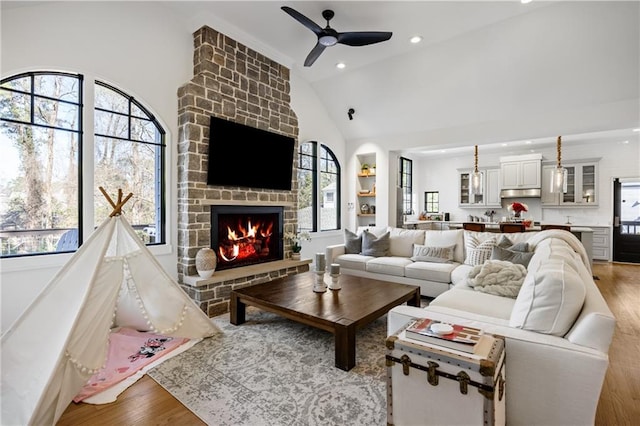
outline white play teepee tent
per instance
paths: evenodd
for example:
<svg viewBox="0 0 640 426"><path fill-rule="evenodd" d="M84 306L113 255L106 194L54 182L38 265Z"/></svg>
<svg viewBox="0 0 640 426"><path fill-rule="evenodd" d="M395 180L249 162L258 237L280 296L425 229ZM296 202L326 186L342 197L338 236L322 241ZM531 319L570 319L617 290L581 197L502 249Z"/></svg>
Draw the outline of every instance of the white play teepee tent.
<svg viewBox="0 0 640 426"><path fill-rule="evenodd" d="M134 328L175 337L198 338L211 336L218 331L209 319L164 270L135 233L132 227L119 212L132 193L123 200L120 190L117 204L100 188L115 210L79 249L17 321L6 332L1 339L2 383L2 415L0 423L4 425L55 424L74 397L91 376L103 366L106 360L110 329L117 326Z"/></svg>

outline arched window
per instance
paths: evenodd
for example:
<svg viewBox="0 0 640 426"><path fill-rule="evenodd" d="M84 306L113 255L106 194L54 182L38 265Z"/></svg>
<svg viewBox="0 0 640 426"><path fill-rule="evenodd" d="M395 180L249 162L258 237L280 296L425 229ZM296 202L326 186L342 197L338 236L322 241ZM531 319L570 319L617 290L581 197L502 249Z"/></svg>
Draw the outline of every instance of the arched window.
<svg viewBox="0 0 640 426"><path fill-rule="evenodd" d="M341 219L340 174L340 165L332 151L326 146L317 142L311 141L300 144L299 155L298 180L298 229L302 231L324 231L340 229Z"/></svg>
<svg viewBox="0 0 640 426"><path fill-rule="evenodd" d="M110 211L108 205L96 187L101 186L112 192L120 188L126 193L133 192L134 196L125 208L129 220L146 243L164 243L164 131L153 115L132 97L117 89L97 81L92 87L95 99L83 99L84 79L80 74L39 71L11 76L0 81L0 257L9 257L73 251L84 241L83 228L91 230L105 219ZM83 197L83 185L86 181L92 183L94 199ZM94 132L86 132L83 124L88 121L94 123ZM93 158L87 158L86 152L94 154ZM85 218L95 218L87 223Z"/></svg>

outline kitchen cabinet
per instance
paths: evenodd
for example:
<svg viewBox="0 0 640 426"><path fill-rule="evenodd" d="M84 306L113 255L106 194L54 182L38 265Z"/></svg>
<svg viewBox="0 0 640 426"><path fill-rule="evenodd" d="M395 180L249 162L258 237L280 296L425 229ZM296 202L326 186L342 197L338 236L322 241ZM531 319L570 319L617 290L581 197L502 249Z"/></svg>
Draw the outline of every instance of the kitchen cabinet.
<svg viewBox="0 0 640 426"><path fill-rule="evenodd" d="M593 232L593 244L592 248L593 252L593 260L609 260L610 246L610 238L609 236L610 232L610 228L607 226L598 227L596 226L592 226Z"/></svg>
<svg viewBox="0 0 640 426"><path fill-rule="evenodd" d="M501 207L500 190L500 169L496 168L479 170L483 173L483 192L481 195L475 194L471 194L471 175L473 171L469 169L459 170L459 186L458 201L459 207Z"/></svg>
<svg viewBox="0 0 640 426"><path fill-rule="evenodd" d="M501 157L500 159L501 167L500 171L501 179L501 189L516 189L541 188L541 168L542 154L529 154L528 155Z"/></svg>
<svg viewBox="0 0 640 426"><path fill-rule="evenodd" d="M567 169L567 175L566 192L562 194L554 194L550 192L551 182L551 172L555 169L556 165L547 165L543 166L541 201L542 206L558 206L569 207L573 206L584 207L596 207L598 204L598 159L593 159L589 160L582 160L574 162L567 162L562 166Z"/></svg>
<svg viewBox="0 0 640 426"><path fill-rule="evenodd" d="M376 210L376 157L375 153L357 154L357 185L356 189L357 203L355 207L356 211L356 220L357 226L375 226Z"/></svg>

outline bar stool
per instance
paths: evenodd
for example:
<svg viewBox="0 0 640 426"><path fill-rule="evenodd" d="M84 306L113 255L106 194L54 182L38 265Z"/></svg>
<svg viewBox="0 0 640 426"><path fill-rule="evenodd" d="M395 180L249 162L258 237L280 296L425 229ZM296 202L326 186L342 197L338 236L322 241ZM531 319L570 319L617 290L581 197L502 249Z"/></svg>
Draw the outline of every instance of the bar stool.
<svg viewBox="0 0 640 426"><path fill-rule="evenodd" d="M485 232L485 225L484 223L470 222L466 222L468 223L463 223L463 229L465 230L479 232Z"/></svg>
<svg viewBox="0 0 640 426"><path fill-rule="evenodd" d="M522 223L500 223L500 232L503 233L510 233L525 232L525 225Z"/></svg>
<svg viewBox="0 0 640 426"><path fill-rule="evenodd" d="M572 230L570 225L564 225L548 224L544 224L542 225L541 226L541 230L558 229L568 231Z"/></svg>

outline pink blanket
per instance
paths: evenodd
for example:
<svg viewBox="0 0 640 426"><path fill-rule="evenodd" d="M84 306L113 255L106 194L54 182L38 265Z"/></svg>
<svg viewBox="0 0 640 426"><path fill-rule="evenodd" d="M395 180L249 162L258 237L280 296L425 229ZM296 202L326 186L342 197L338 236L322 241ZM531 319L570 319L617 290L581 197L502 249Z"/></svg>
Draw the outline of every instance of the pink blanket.
<svg viewBox="0 0 640 426"><path fill-rule="evenodd" d="M73 402L79 402L116 384L137 372L139 370L188 341L190 339L167 337L162 335L122 328L110 334L110 340L107 361L104 368L91 377L75 398Z"/></svg>

